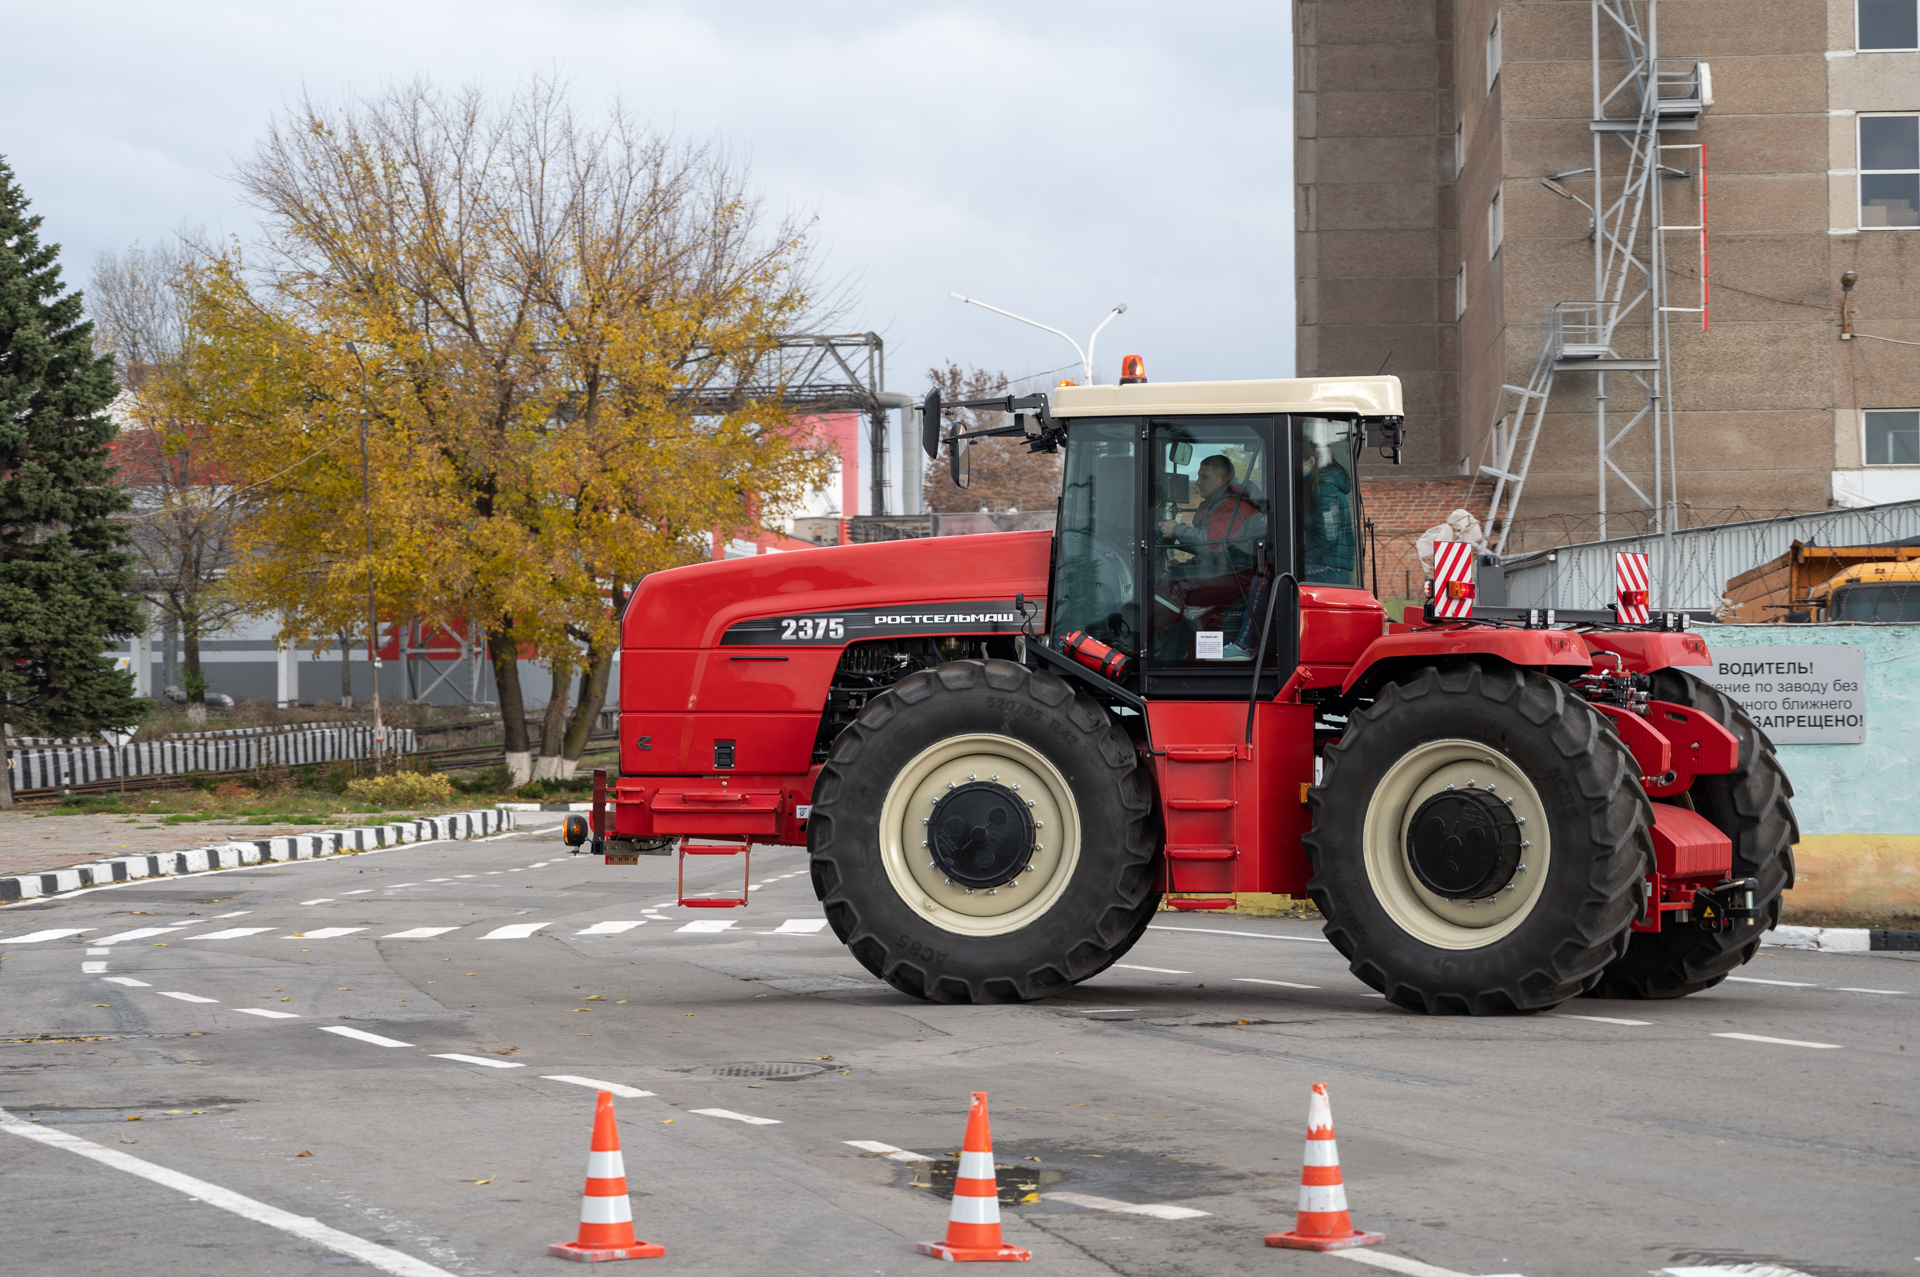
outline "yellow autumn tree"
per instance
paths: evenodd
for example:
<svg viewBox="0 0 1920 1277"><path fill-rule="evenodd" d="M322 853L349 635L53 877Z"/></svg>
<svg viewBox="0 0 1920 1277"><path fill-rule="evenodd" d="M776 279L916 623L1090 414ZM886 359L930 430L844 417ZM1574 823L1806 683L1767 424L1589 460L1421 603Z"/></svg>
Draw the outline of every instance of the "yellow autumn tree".
<svg viewBox="0 0 1920 1277"><path fill-rule="evenodd" d="M776 340L817 309L800 227L767 219L725 156L648 131L618 109L599 122L583 119L556 84L540 82L497 104L476 90L447 94L421 82L332 109L308 101L276 122L238 177L263 219L259 244L210 248L193 273L192 334L178 392L208 428L235 483L270 491L235 574L237 588L280 611L289 639L332 634L366 614L369 587L381 616L479 621L489 643L516 781L533 773L517 657L529 648L552 666L561 714L575 673L583 690L570 719L549 712L541 771L568 775L605 697L620 607L646 573L706 556L711 537L746 534L795 507L833 460L781 406Z"/></svg>

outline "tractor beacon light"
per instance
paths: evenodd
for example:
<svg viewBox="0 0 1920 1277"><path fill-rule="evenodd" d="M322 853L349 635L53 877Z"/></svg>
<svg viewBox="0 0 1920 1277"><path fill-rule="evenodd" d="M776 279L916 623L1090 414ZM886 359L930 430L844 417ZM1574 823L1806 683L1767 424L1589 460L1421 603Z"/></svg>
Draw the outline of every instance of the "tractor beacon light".
<svg viewBox="0 0 1920 1277"><path fill-rule="evenodd" d="M1121 364L1121 374L1119 380L1122 385L1146 383L1148 379L1145 372L1143 358L1136 354L1130 354L1123 357Z"/></svg>
<svg viewBox="0 0 1920 1277"><path fill-rule="evenodd" d="M1062 379L1057 384L1057 388L1063 388L1076 387L1077 383L1073 380L1069 379Z"/></svg>
<svg viewBox="0 0 1920 1277"><path fill-rule="evenodd" d="M1130 659L1125 653L1093 638L1082 631L1075 631L1063 637L1062 650L1075 660L1111 680L1118 680L1124 676Z"/></svg>

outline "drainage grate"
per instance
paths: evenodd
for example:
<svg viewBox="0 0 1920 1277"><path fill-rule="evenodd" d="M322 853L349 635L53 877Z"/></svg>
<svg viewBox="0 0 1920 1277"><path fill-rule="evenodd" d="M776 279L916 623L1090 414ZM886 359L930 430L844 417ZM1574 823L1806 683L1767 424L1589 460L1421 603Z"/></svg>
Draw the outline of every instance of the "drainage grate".
<svg viewBox="0 0 1920 1277"><path fill-rule="evenodd" d="M822 1065L792 1062L718 1063L693 1069L693 1073L716 1077L779 1081L800 1079L826 1072Z"/></svg>

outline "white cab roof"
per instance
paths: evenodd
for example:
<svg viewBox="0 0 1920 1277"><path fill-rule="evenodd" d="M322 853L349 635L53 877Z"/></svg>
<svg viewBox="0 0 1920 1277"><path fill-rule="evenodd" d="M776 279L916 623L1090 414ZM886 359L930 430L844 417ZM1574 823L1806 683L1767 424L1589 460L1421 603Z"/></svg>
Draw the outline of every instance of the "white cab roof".
<svg viewBox="0 0 1920 1277"><path fill-rule="evenodd" d="M1349 414L1371 417L1403 416L1401 383L1395 375L1347 378L1308 378L1207 382L1172 382L1056 388L1051 394L1052 417L1262 413Z"/></svg>

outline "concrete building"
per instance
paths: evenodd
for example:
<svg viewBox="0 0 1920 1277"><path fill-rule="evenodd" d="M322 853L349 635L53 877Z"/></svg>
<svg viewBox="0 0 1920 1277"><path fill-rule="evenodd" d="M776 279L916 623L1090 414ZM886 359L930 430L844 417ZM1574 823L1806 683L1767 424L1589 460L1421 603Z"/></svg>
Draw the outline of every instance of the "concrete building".
<svg viewBox="0 0 1920 1277"><path fill-rule="evenodd" d="M1673 311L1662 407L1672 411L1672 468L1659 493L1677 527L1920 497L1920 348L1920 309L1920 62L1920 16L1914 0L1656 0L1608 0L1657 35L1660 77L1683 78L1697 62L1710 66L1705 110L1660 117L1659 144L1687 148L1659 152L1666 224L1693 225L1705 155L1710 295L1706 332L1698 312ZM1301 376L1374 371L1388 352L1405 386L1410 439L1403 468L1368 462L1369 499L1421 527L1461 504L1486 521L1500 449L1518 427L1516 404L1552 334L1555 305L1596 300L1592 229L1595 66L1604 91L1624 72L1624 46L1592 0L1296 0L1298 366ZM1563 370L1552 383L1530 472L1504 546L1508 554L1594 538L1601 531L1598 374ZM1614 447L1604 507L1606 535L1637 533L1657 524L1654 490L1653 437L1645 421ZM1665 233L1668 305L1699 306L1698 233ZM1648 400L1633 374L1606 374L1609 433ZM1621 194L1627 149L1618 129L1602 137L1602 208ZM1644 313L1614 333L1613 354L1631 360L1652 356ZM1382 586L1397 591L1403 574L1382 561ZM1637 108L1616 98L1600 115L1629 116Z"/></svg>

